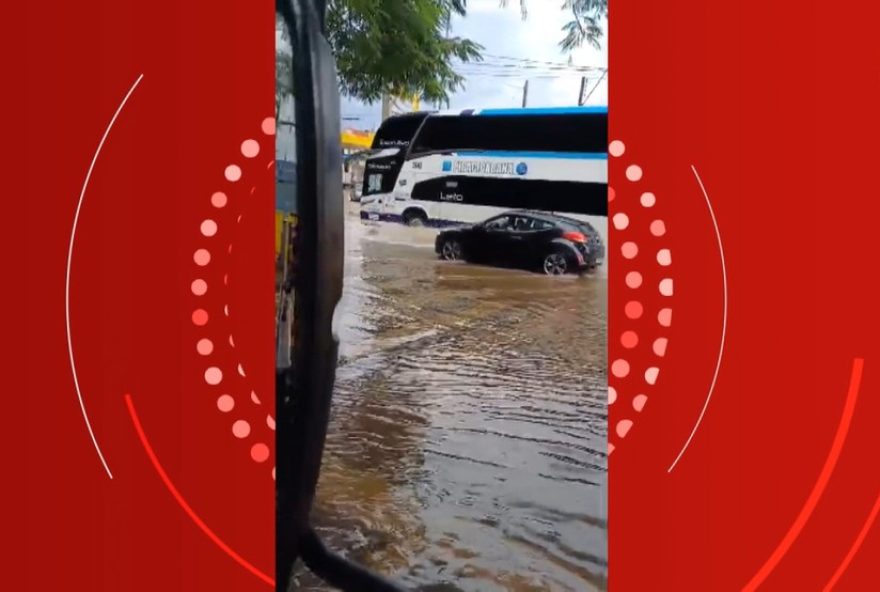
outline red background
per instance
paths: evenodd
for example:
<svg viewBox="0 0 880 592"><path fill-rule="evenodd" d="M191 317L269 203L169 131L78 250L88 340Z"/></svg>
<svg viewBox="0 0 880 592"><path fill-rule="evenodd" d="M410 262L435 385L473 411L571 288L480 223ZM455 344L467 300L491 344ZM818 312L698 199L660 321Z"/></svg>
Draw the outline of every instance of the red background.
<svg viewBox="0 0 880 592"><path fill-rule="evenodd" d="M42 3L5 14L3 119L5 132L3 245L4 375L4 588L46 591L61 586L92 590L266 590L266 585L221 552L193 523L164 487L136 435L122 395L130 392L148 438L176 487L216 534L259 570L272 574L272 484L268 465L249 460L249 444L272 435L260 423L263 411L247 405L247 391L270 392L271 324L253 321L272 316L271 271L244 262L271 259L271 144L259 127L272 110L273 18L269 3L182 3L162 1L150 3ZM621 419L636 419L632 430L617 440L610 464L610 589L734 590L744 587L780 543L815 485L840 420L854 357L865 357L865 368L856 410L839 462L803 531L763 584L767 590L820 589L840 564L880 492L875 452L878 448L877 293L873 260L876 220L873 140L878 130L876 17L857 4L778 3L754 5L684 1L654 3L611 0L611 137L626 142L626 154L611 163L612 184L618 191L611 213L628 209L632 232L663 215L675 284L668 350L646 408L637 413L622 399L611 408L611 432ZM138 75L145 75L108 137L84 200L73 259L71 297L73 339L84 400L115 480L108 480L88 439L72 383L65 335L64 296L68 241L84 175L110 117ZM642 268L650 291L659 277L649 242L633 263L620 259L626 229L611 236L610 361L625 355L618 337L625 328L658 336L653 315L634 322L623 317L625 271ZM666 472L696 422L712 378L721 329L721 268L711 218L690 166L696 166L711 198L723 240L729 284L727 338L717 388L694 440L673 472ZM839 582L840 590L877 589L880 534L874 527ZM205 386L195 341L209 335L226 378L219 388ZM236 416L250 420L255 432L244 442L231 437L231 417L216 411L219 389L236 394ZM197 272L191 252L206 243L216 256L203 275L211 286L203 305L188 289ZM238 152L242 139L261 139L262 155L248 164ZM222 169L233 161L243 166L245 178L233 187L223 180ZM220 233L206 242L197 231L207 214L218 220ZM655 192L659 203L652 212L640 210L636 200L643 189ZM202 305L212 320L205 330L192 326L190 313ZM624 180L625 164L641 164L646 174L638 184ZM230 205L214 212L208 200L215 190L228 191ZM225 346L226 332L235 332L238 354ZM248 369L248 380L234 377L237 361ZM223 255L229 242L243 246Z"/></svg>
<svg viewBox="0 0 880 592"><path fill-rule="evenodd" d="M648 403L640 414L625 400L610 406L610 429L616 448L610 460L610 590L738 590L744 587L778 545L803 506L823 467L842 413L854 358L865 357L864 374L853 421L838 463L812 516L760 590L822 590L845 556L880 492L880 473L877 469L880 370L880 348L876 339L878 291L873 258L878 225L875 182L878 90L876 16L864 3L724 3L683 0L656 3L611 0L611 137L626 142L626 154L611 162L611 185L618 190L610 212L631 211L631 227L612 234L609 361L629 355L618 339L623 330L657 333L655 317L630 322L622 312L631 290L623 285L625 273L633 268L649 269L646 278L657 277L653 250L643 249L633 263L620 257L621 245L658 215L665 219L675 285L669 345L656 386L650 391ZM709 211L690 167L697 167L715 209L726 257L729 303L726 344L717 385L701 426L675 470L666 473L694 426L707 394L717 359L722 320L722 280L719 253ZM880 589L880 525L875 525L836 586L840 590ZM658 204L651 213L637 205L640 190L654 191ZM643 167L645 177L636 184L625 179L625 167L633 162ZM636 422L623 440L613 435L616 423L627 418ZM656 285L648 281L640 290L656 294Z"/></svg>
<svg viewBox="0 0 880 592"><path fill-rule="evenodd" d="M250 459L251 444L275 441L265 421L272 385L272 221L274 139L260 131L263 118L274 115L274 11L270 2L159 2L29 3L4 16L4 138L12 160L4 175L4 294L6 321L4 456L4 537L7 548L1 588L12 590L269 590L269 586L228 558L190 519L161 482L134 430L123 396L130 393L146 434L164 468L184 498L219 538L263 573L274 575L274 492L271 459L260 465ZM118 105L140 74L144 77L116 121L98 159L82 207L73 256L71 282L72 336L82 392L98 439L115 479L107 477L87 435L73 386L65 333L65 269L73 218L83 181L100 139ZM250 137L261 142L261 155L251 161L241 157L241 142ZM254 427L248 439L235 439L231 428L233 419L246 419ZM209 388L202 374L214 364L224 370L223 384ZM227 415L217 410L217 396L225 392L235 395L236 409ZM224 179L224 168L233 162L243 167L243 180L233 184ZM220 228L215 237L200 237L199 226L206 217L215 220ZM212 262L202 270L192 260L198 246L211 250ZM211 359L196 354L196 342L206 336L215 342ZM189 287L198 276L208 281L208 294L197 299ZM195 327L189 317L196 308L209 312L208 326ZM226 191L229 205L219 210L209 202L214 191ZM263 411L249 401L250 388L263 395ZM236 375L238 361L247 369L247 381ZM235 351L228 345L227 334L235 334Z"/></svg>

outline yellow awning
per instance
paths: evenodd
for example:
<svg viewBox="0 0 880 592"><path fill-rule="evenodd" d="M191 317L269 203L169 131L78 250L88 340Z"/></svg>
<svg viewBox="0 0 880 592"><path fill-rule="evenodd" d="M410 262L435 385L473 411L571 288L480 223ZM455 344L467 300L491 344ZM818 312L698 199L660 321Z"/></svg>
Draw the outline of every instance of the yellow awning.
<svg viewBox="0 0 880 592"><path fill-rule="evenodd" d="M374 134L370 132L365 132L354 130L343 130L341 134L341 143L344 148L354 148L369 149L372 145Z"/></svg>

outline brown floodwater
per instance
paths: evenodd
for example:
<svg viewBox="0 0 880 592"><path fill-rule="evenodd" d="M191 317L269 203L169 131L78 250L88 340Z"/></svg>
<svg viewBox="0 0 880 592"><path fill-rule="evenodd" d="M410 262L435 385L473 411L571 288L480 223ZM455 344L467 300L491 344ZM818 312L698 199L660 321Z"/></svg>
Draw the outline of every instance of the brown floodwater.
<svg viewBox="0 0 880 592"><path fill-rule="evenodd" d="M549 278L533 273L438 261L432 247L436 231L361 222L350 205L346 222L346 278L338 329L341 345L333 411L313 519L328 546L418 591L470 591L605 590L607 578L607 437L606 313L607 285L604 269L584 277ZM326 590L312 576L299 574L296 585L302 590Z"/></svg>

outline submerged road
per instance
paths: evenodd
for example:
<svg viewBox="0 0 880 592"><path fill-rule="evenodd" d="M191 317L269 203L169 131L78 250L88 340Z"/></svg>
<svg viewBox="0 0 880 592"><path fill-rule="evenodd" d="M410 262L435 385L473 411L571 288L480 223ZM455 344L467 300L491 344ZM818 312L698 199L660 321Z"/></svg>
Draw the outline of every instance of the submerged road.
<svg viewBox="0 0 880 592"><path fill-rule="evenodd" d="M342 342L334 405L314 519L329 546L420 591L470 591L605 590L607 577L606 336L607 283L604 270L585 277L550 278L531 273L438 261L432 249L436 231L391 225L365 225L358 219L356 204L350 204L346 222L346 277L339 331ZM324 590L307 574L298 580L300 590Z"/></svg>

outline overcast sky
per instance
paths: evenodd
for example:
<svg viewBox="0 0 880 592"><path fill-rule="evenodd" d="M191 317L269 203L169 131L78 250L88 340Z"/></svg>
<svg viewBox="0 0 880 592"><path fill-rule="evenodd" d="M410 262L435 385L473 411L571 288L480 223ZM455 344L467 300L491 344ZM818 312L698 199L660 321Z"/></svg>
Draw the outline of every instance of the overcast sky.
<svg viewBox="0 0 880 592"><path fill-rule="evenodd" d="M508 8L501 8L499 0L468 0L468 16L455 19L452 26L452 35L470 38L484 47L485 65L463 65L459 71L466 73L466 86L450 98L450 109L521 107L523 82L529 80L528 107L576 105L583 73L535 62L568 63L569 55L559 48L559 42L563 37L562 26L570 20L570 13L562 9L562 0L533 0L529 2L530 13L525 21L521 18L518 0L510 0ZM342 97L342 113L344 117L360 117L358 121L343 121L343 126L370 130L378 126L381 108L379 104L368 105ZM607 67L607 37L603 37L601 51L586 45L570 54L574 66ZM607 105L607 78L597 86L587 104ZM598 82L601 72L587 73L589 90ZM424 103L421 108L435 108Z"/></svg>

